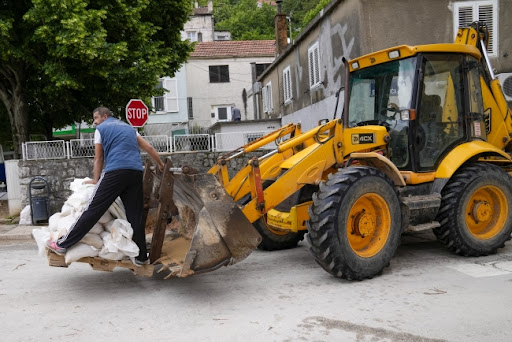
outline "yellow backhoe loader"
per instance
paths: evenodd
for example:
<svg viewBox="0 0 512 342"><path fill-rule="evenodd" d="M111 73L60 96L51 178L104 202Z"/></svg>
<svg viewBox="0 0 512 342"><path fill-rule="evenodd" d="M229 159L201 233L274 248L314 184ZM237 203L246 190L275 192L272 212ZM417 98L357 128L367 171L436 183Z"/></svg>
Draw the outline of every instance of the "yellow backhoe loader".
<svg viewBox="0 0 512 342"><path fill-rule="evenodd" d="M186 167L173 168L169 161L162 176L147 171L147 208L159 206L150 256L153 264L163 264L162 270L170 270L169 276L186 276L241 261L256 247L266 250L292 248L306 236L310 250L316 260L328 273L344 279L359 280L378 275L389 263L399 244L402 232L432 229L439 241L459 255L480 256L496 252L510 238L512 230L512 171L511 146L512 120L510 111L486 54L488 31L484 24L477 22L458 31L455 43L393 47L345 62L346 72L343 113L340 118L320 122L318 127L303 133L299 124L290 124L221 157L208 174L198 174ZM254 158L232 178L228 173L229 161L265 146L274 142L278 147L259 158ZM186 247L177 244L186 235Z"/></svg>

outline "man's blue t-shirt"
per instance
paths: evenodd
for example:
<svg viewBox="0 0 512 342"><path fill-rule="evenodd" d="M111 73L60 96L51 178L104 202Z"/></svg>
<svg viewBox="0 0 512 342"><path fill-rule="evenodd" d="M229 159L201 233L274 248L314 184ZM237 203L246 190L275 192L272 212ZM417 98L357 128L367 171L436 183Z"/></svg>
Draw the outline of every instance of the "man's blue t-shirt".
<svg viewBox="0 0 512 342"><path fill-rule="evenodd" d="M139 147L137 141L137 133L133 127L119 120L112 117L109 117L96 127L101 136L101 143L103 147L105 164L104 172L107 172L122 169L138 170L142 171L143 167Z"/></svg>

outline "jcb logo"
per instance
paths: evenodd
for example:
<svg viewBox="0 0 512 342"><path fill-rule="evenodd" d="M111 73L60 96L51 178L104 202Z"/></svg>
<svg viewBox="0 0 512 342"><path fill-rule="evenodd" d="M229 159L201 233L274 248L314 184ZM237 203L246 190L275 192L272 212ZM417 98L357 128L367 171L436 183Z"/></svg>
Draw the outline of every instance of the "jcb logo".
<svg viewBox="0 0 512 342"><path fill-rule="evenodd" d="M374 133L364 133L360 134L352 134L352 143L353 145L362 144L369 144L374 143L375 139L374 138Z"/></svg>
<svg viewBox="0 0 512 342"><path fill-rule="evenodd" d="M489 134L491 131L491 112L492 112L491 108L489 108L484 111L484 119L486 134Z"/></svg>

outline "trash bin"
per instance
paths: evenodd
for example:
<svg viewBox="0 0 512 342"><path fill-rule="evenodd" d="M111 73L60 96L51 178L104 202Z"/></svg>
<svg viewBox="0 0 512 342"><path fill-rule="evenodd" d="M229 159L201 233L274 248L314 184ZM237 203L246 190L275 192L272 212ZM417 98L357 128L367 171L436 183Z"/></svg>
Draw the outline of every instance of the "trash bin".
<svg viewBox="0 0 512 342"><path fill-rule="evenodd" d="M38 176L33 178L32 178L29 184L29 197L31 213L32 224L35 225L42 223L48 223L49 217L49 187L48 182L43 178ZM37 192L33 193L34 189Z"/></svg>

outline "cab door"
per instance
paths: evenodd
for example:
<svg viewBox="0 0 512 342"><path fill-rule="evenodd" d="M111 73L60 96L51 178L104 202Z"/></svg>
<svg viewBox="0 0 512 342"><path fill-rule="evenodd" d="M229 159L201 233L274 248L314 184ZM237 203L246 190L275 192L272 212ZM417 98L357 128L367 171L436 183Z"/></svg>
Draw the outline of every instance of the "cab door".
<svg viewBox="0 0 512 342"><path fill-rule="evenodd" d="M420 80L417 104L417 120L415 120L414 147L417 169L421 171L435 170L436 166L445 154L452 150L454 146L467 140L464 122L464 115L466 103L465 99L464 56L459 54L440 54L424 54L421 59Z"/></svg>

